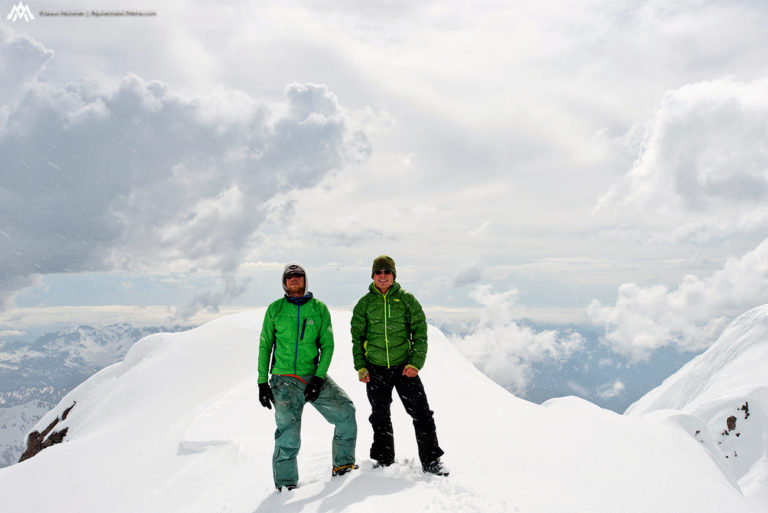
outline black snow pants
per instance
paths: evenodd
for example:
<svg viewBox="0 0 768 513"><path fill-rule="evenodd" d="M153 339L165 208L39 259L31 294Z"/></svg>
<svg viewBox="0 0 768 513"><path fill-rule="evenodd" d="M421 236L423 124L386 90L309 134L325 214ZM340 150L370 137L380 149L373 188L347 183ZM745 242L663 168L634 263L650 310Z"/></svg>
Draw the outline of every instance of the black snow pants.
<svg viewBox="0 0 768 513"><path fill-rule="evenodd" d="M418 376L411 378L402 375L405 364L388 368L369 364L365 367L369 370L370 380L367 384L367 395L373 412L369 418L373 429L373 441L369 457L383 464L390 464L394 462L395 454L393 430L390 411L393 387L397 392L406 412L412 417L421 465L426 465L438 459L444 452L439 446L436 433L436 427L421 380Z"/></svg>

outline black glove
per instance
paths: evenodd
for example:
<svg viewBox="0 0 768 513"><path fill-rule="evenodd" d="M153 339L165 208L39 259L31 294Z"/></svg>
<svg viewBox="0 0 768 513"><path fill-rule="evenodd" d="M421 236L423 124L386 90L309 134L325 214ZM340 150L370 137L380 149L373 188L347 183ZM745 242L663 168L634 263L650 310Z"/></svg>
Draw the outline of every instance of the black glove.
<svg viewBox="0 0 768 513"><path fill-rule="evenodd" d="M324 383L324 379L314 376L306 387L304 391L305 401L314 402L318 397L320 393L322 387Z"/></svg>
<svg viewBox="0 0 768 513"><path fill-rule="evenodd" d="M262 383L258 385L259 389L259 400L262 406L271 409L272 407L270 403L274 403L274 399L273 394L270 387L268 383Z"/></svg>

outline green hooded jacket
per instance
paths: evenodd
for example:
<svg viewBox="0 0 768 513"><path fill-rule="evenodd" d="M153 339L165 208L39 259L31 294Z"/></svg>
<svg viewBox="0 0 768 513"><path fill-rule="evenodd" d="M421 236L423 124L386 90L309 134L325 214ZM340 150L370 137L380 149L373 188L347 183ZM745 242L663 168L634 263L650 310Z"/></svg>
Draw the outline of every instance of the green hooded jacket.
<svg viewBox="0 0 768 513"><path fill-rule="evenodd" d="M331 318L327 306L313 297L301 305L290 301L284 297L270 304L265 314L259 344L257 383L267 383L269 373L280 375L315 376L325 379L332 357L334 346Z"/></svg>
<svg viewBox="0 0 768 513"><path fill-rule="evenodd" d="M364 368L369 362L374 365L388 367L405 363L421 369L425 362L427 351L427 325L425 315L420 304L413 295L402 289L395 281L386 294L382 294L372 282L369 288L369 292L359 300L353 310L351 329L354 365L356 370Z"/></svg>

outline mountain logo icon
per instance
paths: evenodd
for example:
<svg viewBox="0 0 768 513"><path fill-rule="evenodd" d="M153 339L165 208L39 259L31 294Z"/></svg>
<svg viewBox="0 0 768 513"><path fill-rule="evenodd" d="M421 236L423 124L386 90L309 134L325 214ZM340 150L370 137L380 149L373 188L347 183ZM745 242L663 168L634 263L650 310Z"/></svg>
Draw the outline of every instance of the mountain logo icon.
<svg viewBox="0 0 768 513"><path fill-rule="evenodd" d="M22 19L28 22L35 19L28 5L24 4L23 2L19 2L19 3L13 6L11 11L6 19L10 20L13 22L17 21L18 19Z"/></svg>

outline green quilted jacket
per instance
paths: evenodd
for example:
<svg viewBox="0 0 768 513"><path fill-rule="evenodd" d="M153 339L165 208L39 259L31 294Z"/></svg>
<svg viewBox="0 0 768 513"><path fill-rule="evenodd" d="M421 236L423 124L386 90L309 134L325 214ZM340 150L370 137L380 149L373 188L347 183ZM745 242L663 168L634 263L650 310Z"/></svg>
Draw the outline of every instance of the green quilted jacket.
<svg viewBox="0 0 768 513"><path fill-rule="evenodd" d="M269 305L265 314L259 344L257 383L267 383L269 373L283 375L310 376L314 375L324 379L330 364L334 348L334 343L331 320L327 305L313 297L303 304L296 304L283 297Z"/></svg>
<svg viewBox="0 0 768 513"><path fill-rule="evenodd" d="M421 306L414 296L401 288L396 281L384 295L371 283L368 293L359 300L353 310L351 329L354 365L356 370L366 367L369 362L375 365L388 367L405 363L421 369L425 362L427 350L427 325L425 315Z"/></svg>

